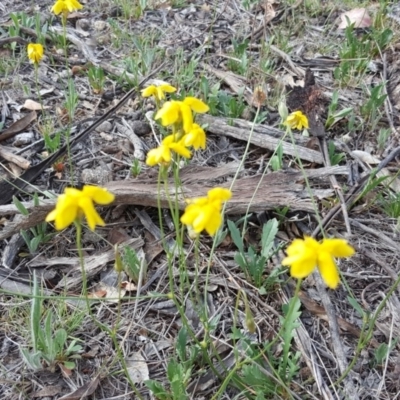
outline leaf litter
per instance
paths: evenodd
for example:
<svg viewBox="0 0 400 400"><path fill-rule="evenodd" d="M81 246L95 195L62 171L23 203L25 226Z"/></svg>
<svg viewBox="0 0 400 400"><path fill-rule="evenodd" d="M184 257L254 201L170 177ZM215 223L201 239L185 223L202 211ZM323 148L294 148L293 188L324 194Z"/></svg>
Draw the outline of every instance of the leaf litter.
<svg viewBox="0 0 400 400"><path fill-rule="evenodd" d="M153 106L141 100L134 89L125 99L126 90L118 77L124 76L132 82L165 80L187 90L196 90L204 75L220 104L233 98L243 102L243 111L234 116L226 115L226 108L198 119L208 127L208 149L196 155L182 177L186 190L198 196L216 183L229 186L252 129L251 150L234 189L234 202L226 208L229 218L238 219L250 210L252 229L245 240L256 242L264 222L276 215L276 210L289 205L289 212L277 235L284 243L317 229L312 200L317 198L324 215L336 206L334 192L345 188L352 177L363 188L375 164L388 176L394 193L398 193L398 154L392 155L398 144L398 115L400 87L398 49L400 10L395 4L389 6L384 25L395 33L390 47L382 47L360 78L339 86L339 109L350 108L357 110L368 101L367 88L382 84L388 96L382 109L379 124L371 129L360 126L348 134L360 117L339 119L333 130L324 133L345 156L347 162L335 167L328 165L319 137L306 137L298 134L286 139L278 123L278 100L285 94L289 108L311 111L315 130L322 129L334 91L338 89L335 79L346 68L336 46L325 47L320 39L343 42L348 23L355 23L354 36L360 39L380 10L373 7L346 10L341 4L322 4L315 14L301 2L291 5L268 1L245 8L244 2L195 2L172 8L169 2L152 4L139 19L123 20L119 6L86 1L85 11L68 15L69 58L80 103L72 124L72 158L80 183L104 184L117 195L115 206L103 213L109 225L100 236L106 237L115 226L122 230L122 238L136 248L144 248L149 269L139 289L143 298L128 297L122 302L118 333L123 339L125 361L131 378L143 392L142 382L149 377L166 383L166 362L171 356L182 323L172 303L151 297L151 293L169 291L157 215L157 176L150 170L144 170L136 179L128 179L133 156L139 160L156 142L146 114ZM0 206L2 251L12 263L2 258L0 287L16 294L29 294L32 269L57 270L56 276L44 278L45 294L52 297L65 293L77 297L82 282L73 234L67 230L41 246L37 253L20 258L23 242L9 238L40 223L54 204L44 195L36 206L30 196L33 192L58 194L69 180L68 167L55 174L51 166L58 160L67 165L66 148L48 157L43 150L43 116L32 118L43 109L38 99L28 95L9 72L2 77L2 136L11 133L2 143ZM16 343L26 344L26 335L11 318L17 297L4 292L1 359L7 379L0 390L4 398L16 398L16 392L54 398L133 398L125 379L117 373L122 366L114 363L117 351L109 339L88 319L72 334L84 341L91 356L77 361L77 369L68 376L59 372L48 376L24 369ZM397 274L399 235L397 221L384 214L376 204L377 187L348 211L347 222L352 234L349 238L357 249L357 257L339 265L358 304L371 313L376 310ZM213 367L220 373L234 365L235 350L230 335L238 290L246 287L252 312L257 318L258 333L250 338L253 344L264 342L279 325L279 312L293 289L289 286L261 295L248 281L234 260L234 251L229 240L215 251L215 265L208 280L201 276L199 284L208 285L207 307L218 322L215 341L219 356ZM301 352L301 372L292 389L294 397L312 393L317 398L333 398L331 383L341 376L337 361L341 355L332 343L329 312L313 277L303 282L301 325L296 329L295 348ZM393 398L399 389L399 346L393 345L386 365L377 363L373 349L399 336L396 309L399 295L396 291L376 322L370 344L353 367L353 387L345 387L349 394L354 388L359 399L375 398L370 393L379 393L382 398ZM84 243L86 266L92 293L100 301L93 304L98 320L111 326L117 321L116 309L106 296L138 289L137 283L129 280L119 283L109 277L115 258L115 250L102 240L87 236ZM38 79L45 113L68 124L63 95L66 91L64 54L56 51L54 36L49 35L45 65L50 65L49 53L60 62L56 72L44 67ZM349 304L347 288L330 293L332 309L338 320L340 340L346 358L352 359L363 322L356 309ZM188 389L193 398L210 398L220 385L210 366L193 372ZM260 187L260 172L283 137L284 170L267 173ZM101 67L106 75L103 91L93 90L84 72L90 64ZM265 89L264 120L254 122L253 90L261 84ZM0 16L2 30L11 26L10 12L26 10L25 4L6 0ZM24 60L17 77L35 93L34 71ZM23 28L17 41L17 53L24 53L23 41L36 39L36 31ZM195 303L186 302L187 317L201 338ZM10 199L17 194L30 213L21 220ZM311 181L312 198L306 188L295 157L300 158ZM330 229L345 234L345 214L330 221ZM165 220L164 233L172 239L165 192L161 202ZM41 12L48 21L50 2L43 1L27 13ZM140 56L139 69L128 68L133 46ZM18 133L32 133L31 141L16 148ZM390 130L379 152L378 129ZM233 398L239 391L233 387L226 390L225 398ZM121 41L115 26L123 27L128 37ZM0 49L8 48L7 36L0 39ZM206 259L211 244L205 241L202 249ZM62 29L55 20L50 29L59 33ZM289 25L293 15L298 16L298 24ZM152 45L137 42L144 36ZM339 138L350 135L345 145ZM189 257L187 265L190 270L194 262ZM315 385L306 380L312 375ZM335 176L337 183L328 183Z"/></svg>

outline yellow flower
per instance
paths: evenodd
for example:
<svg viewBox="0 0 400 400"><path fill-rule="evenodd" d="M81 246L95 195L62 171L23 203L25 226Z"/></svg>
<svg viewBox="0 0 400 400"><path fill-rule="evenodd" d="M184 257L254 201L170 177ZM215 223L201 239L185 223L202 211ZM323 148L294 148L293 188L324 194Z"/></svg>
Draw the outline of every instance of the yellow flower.
<svg viewBox="0 0 400 400"><path fill-rule="evenodd" d="M81 219L83 215L85 216L90 229L94 230L97 225L105 226L104 222L94 207L93 202L102 205L109 204L114 201L114 195L103 188L94 186L87 185L81 190L73 188L66 188L63 194L58 197L55 209L48 214L46 218L46 222L55 221L55 227L57 230L61 230L67 227L77 219Z"/></svg>
<svg viewBox="0 0 400 400"><path fill-rule="evenodd" d="M348 244L346 240L340 239L325 239L320 243L310 237L306 237L303 239L295 239L287 249L287 257L282 261L282 265L290 265L290 273L292 277L299 279L304 278L310 274L317 266L327 286L333 289L337 287L340 281L338 270L335 262L334 257L340 258L353 256L355 250Z"/></svg>
<svg viewBox="0 0 400 400"><path fill-rule="evenodd" d="M169 164L172 157L171 150L175 152L185 158L191 158L191 152L180 142L175 142L176 135L172 134L164 138L160 146L156 148L149 151L147 155L146 164L150 166L154 166L158 164Z"/></svg>
<svg viewBox="0 0 400 400"><path fill-rule="evenodd" d="M182 141L185 146L190 147L188 146L193 146L196 151L200 148L205 149L206 145L206 135L202 127L195 123L193 123L191 130L184 135L181 141Z"/></svg>
<svg viewBox="0 0 400 400"><path fill-rule="evenodd" d="M33 63L38 64L41 60L43 57L44 49L43 51L43 46L39 43L29 43L27 47L27 51L28 57Z"/></svg>
<svg viewBox="0 0 400 400"><path fill-rule="evenodd" d="M181 218L182 223L189 226L189 229L199 234L205 229L209 235L213 236L219 229L222 223L222 214L221 216L222 203L230 199L232 195L230 190L222 188L215 188L208 191L207 197L202 197L190 200L189 199L189 204L186 208L184 213Z"/></svg>
<svg viewBox="0 0 400 400"><path fill-rule="evenodd" d="M181 101L171 101L165 102L160 110L156 113L155 119L161 119L162 126L172 125L176 123L182 123L184 132L188 132L191 130L193 123L193 118L192 111L199 113L204 113L208 111L209 107L204 103L200 100L193 97L188 97Z"/></svg>
<svg viewBox="0 0 400 400"><path fill-rule="evenodd" d="M57 0L51 9L51 10L54 14L58 15L62 13L65 15L71 12L76 11L83 8L83 7L79 2L78 0Z"/></svg>
<svg viewBox="0 0 400 400"><path fill-rule="evenodd" d="M309 128L308 119L306 115L305 115L300 111L296 111L289 114L289 115L283 124L293 129L296 129L301 130L304 128L308 129Z"/></svg>
<svg viewBox="0 0 400 400"><path fill-rule="evenodd" d="M152 85L151 85L141 91L143 97L147 97L154 96L157 100L162 101L165 97L165 93L172 93L176 91L176 88L168 84L162 84L158 86Z"/></svg>

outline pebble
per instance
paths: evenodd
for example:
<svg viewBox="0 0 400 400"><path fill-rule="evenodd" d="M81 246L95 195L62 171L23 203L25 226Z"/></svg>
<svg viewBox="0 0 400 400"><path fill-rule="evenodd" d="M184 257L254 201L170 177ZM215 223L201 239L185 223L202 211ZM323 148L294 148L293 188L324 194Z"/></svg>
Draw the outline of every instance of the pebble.
<svg viewBox="0 0 400 400"><path fill-rule="evenodd" d="M19 147L29 144L33 141L34 137L34 134L31 132L25 132L27 133L22 133L15 136L15 139L12 146Z"/></svg>
<svg viewBox="0 0 400 400"><path fill-rule="evenodd" d="M111 132L112 128L112 123L108 121L105 121L99 125L95 130L98 132L102 132L107 133Z"/></svg>
<svg viewBox="0 0 400 400"><path fill-rule="evenodd" d="M100 166L94 169L84 169L81 174L81 179L83 183L100 185L101 186L108 182L112 181L112 172L106 168Z"/></svg>

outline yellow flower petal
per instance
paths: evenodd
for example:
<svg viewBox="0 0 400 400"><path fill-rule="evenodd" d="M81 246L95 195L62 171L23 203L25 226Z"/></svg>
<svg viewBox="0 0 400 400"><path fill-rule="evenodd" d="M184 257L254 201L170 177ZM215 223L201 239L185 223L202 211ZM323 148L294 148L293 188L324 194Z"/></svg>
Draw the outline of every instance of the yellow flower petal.
<svg viewBox="0 0 400 400"><path fill-rule="evenodd" d="M180 102L180 111L183 124L183 128L184 132L188 132L192 129L193 121L193 116L191 108L189 106L182 102Z"/></svg>
<svg viewBox="0 0 400 400"><path fill-rule="evenodd" d="M94 207L92 200L88 197L85 196L79 199L79 206L83 211L87 221L90 229L94 232L96 225L104 226L106 224L105 223L98 213Z"/></svg>
<svg viewBox="0 0 400 400"><path fill-rule="evenodd" d="M316 266L316 264L315 260L311 259L303 259L303 260L295 262L291 262L290 273L291 276L297 279L301 279L307 277L308 275L312 273Z"/></svg>
<svg viewBox="0 0 400 400"><path fill-rule="evenodd" d="M208 191L208 197L209 197L211 201L217 200L221 200L219 201L224 202L230 200L232 196L232 192L228 189L222 188L214 188Z"/></svg>
<svg viewBox="0 0 400 400"><path fill-rule="evenodd" d="M58 15L63 12L65 8L65 4L63 0L57 0L55 4L52 6L51 11L56 15Z"/></svg>
<svg viewBox="0 0 400 400"><path fill-rule="evenodd" d="M200 148L205 149L206 145L206 135L202 127L195 123L193 123L191 130L184 135L182 139L182 143L186 146L193 146L196 151Z"/></svg>
<svg viewBox="0 0 400 400"><path fill-rule="evenodd" d="M326 252L320 252L318 259L318 267L322 277L324 281L329 288L334 289L339 285L340 279L338 271L336 264L334 260L330 254Z"/></svg>
<svg viewBox="0 0 400 400"><path fill-rule="evenodd" d="M222 202L227 200L231 197L231 193L228 189L220 188L214 188L209 191L207 197L196 198L188 200L189 204L186 208L184 213L181 218L181 222L185 225L188 225L189 229L199 234L204 230L210 235L213 236L218 230L222 224L223 220L221 213L221 208Z"/></svg>
<svg viewBox="0 0 400 400"><path fill-rule="evenodd" d="M29 45L28 43L27 50L28 58L34 63L39 63L43 57L44 49L43 51L43 46L39 43L30 43Z"/></svg>
<svg viewBox="0 0 400 400"><path fill-rule="evenodd" d="M106 189L101 187L89 185L85 185L83 189L83 193L88 196L96 203L101 205L105 205L109 204L113 202L115 198L115 196Z"/></svg>
<svg viewBox="0 0 400 400"><path fill-rule="evenodd" d="M51 9L52 12L57 15L61 13L69 13L83 8L83 6L76 0L57 0L56 2Z"/></svg>
<svg viewBox="0 0 400 400"><path fill-rule="evenodd" d="M149 86L141 91L142 97L149 97L153 96L157 94L157 90L156 86L152 85Z"/></svg>
<svg viewBox="0 0 400 400"><path fill-rule="evenodd" d="M176 92L177 89L174 87L168 84L163 84L158 87L164 92L167 93L171 93Z"/></svg>
<svg viewBox="0 0 400 400"><path fill-rule="evenodd" d="M309 128L308 119L301 111L295 111L288 116L286 120L283 124L286 126L288 126L293 129L297 129L300 130L304 128L308 129Z"/></svg>
<svg viewBox="0 0 400 400"><path fill-rule="evenodd" d="M331 256L340 258L352 256L355 252L354 248L348 244L346 240L333 238L334 239L324 239L322 242L321 246L321 250L329 253Z"/></svg>
<svg viewBox="0 0 400 400"><path fill-rule="evenodd" d="M180 143L174 143L170 145L170 149L172 150L183 157L188 159L191 158L191 154L190 150L189 150Z"/></svg>
<svg viewBox="0 0 400 400"><path fill-rule="evenodd" d="M290 272L292 276L299 279L308 276L314 269L317 266L326 285L333 289L337 287L340 281L338 269L335 262L334 257L348 257L354 254L354 250L344 239L324 239L321 244L311 237L307 237L303 240L299 239L294 240L287 248L287 257L282 261L282 265L291 265Z"/></svg>
<svg viewBox="0 0 400 400"><path fill-rule="evenodd" d="M103 205L111 203L114 199L114 195L103 188L87 185L81 190L73 188L66 188L63 194L58 197L55 209L48 214L45 221L55 221L55 227L57 230L61 230L65 228L82 216L85 215L90 229L94 230L97 225L104 225L104 222L94 207L93 201Z"/></svg>
<svg viewBox="0 0 400 400"><path fill-rule="evenodd" d="M191 108L191 110L192 110L198 113L205 113L209 111L209 106L207 105L202 101L194 97L187 97L182 101Z"/></svg>
<svg viewBox="0 0 400 400"><path fill-rule="evenodd" d="M163 126L166 126L174 124L175 122L179 122L180 116L180 105L178 101L168 101L163 104L162 108L158 111L155 117L155 119L160 119L161 117L161 122Z"/></svg>

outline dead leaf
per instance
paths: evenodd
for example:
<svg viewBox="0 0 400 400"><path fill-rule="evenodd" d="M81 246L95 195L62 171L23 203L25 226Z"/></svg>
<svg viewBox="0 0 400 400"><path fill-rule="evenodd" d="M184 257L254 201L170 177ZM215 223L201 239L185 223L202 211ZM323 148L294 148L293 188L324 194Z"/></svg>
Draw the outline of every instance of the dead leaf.
<svg viewBox="0 0 400 400"><path fill-rule="evenodd" d="M24 104L22 108L28 109L29 110L38 111L42 110L42 105L39 103L29 99L27 99ZM50 107L48 106L43 106L43 109L47 109Z"/></svg>
<svg viewBox="0 0 400 400"><path fill-rule="evenodd" d="M137 290L137 286L133 283L129 281L122 281L121 283L121 287L127 291L135 291Z"/></svg>
<svg viewBox="0 0 400 400"><path fill-rule="evenodd" d="M78 400L83 399L93 394L97 387L100 381L98 377L93 380L88 382L73 392L62 397L58 399L61 400Z"/></svg>
<svg viewBox="0 0 400 400"><path fill-rule="evenodd" d="M94 292L89 294L88 297L91 298L102 298L106 296L107 292L105 289L102 289L98 290Z"/></svg>
<svg viewBox="0 0 400 400"><path fill-rule="evenodd" d="M96 294L99 293L101 298L106 299L107 299L108 302L113 303L118 303L123 296L125 295L126 291L124 288L119 289L116 287L108 285L103 282L98 282L100 283L96 286L96 290L91 296L91 297L96 298Z"/></svg>
<svg viewBox="0 0 400 400"><path fill-rule="evenodd" d="M54 396L60 393L62 389L61 385L56 385L52 386L48 386L32 394L32 397L36 398L45 397Z"/></svg>
<svg viewBox="0 0 400 400"><path fill-rule="evenodd" d="M344 13L340 16L341 20L340 24L338 25L338 29L341 30L346 29L350 24L354 24L354 28L364 28L372 26L372 20L368 13L368 11L364 8L356 8Z"/></svg>
<svg viewBox="0 0 400 400"><path fill-rule="evenodd" d="M146 361L143 357L140 352L135 352L130 355L126 360L126 364L128 373L133 383L141 383L149 379L149 372L148 367Z"/></svg>
<svg viewBox="0 0 400 400"><path fill-rule="evenodd" d="M41 96L45 96L45 95L53 93L55 88L53 87L49 87L51 88L42 89L40 90L40 94Z"/></svg>
<svg viewBox="0 0 400 400"><path fill-rule="evenodd" d="M62 365L60 362L59 367L62 373L65 378L69 378L72 374L72 370L68 368L63 364Z"/></svg>
<svg viewBox="0 0 400 400"><path fill-rule="evenodd" d="M12 124L12 125L3 131L0 136L0 141L6 140L20 132L24 130L29 126L32 121L36 120L37 115L35 111L31 112Z"/></svg>
<svg viewBox="0 0 400 400"><path fill-rule="evenodd" d="M276 2L273 0L266 0L261 6L264 10L264 16L265 24L269 23L276 15L276 12L272 5L273 4Z"/></svg>
<svg viewBox="0 0 400 400"><path fill-rule="evenodd" d="M373 156L369 153L365 151L357 150L355 150L350 153L355 156L367 164L372 165L379 164L381 160L380 160L376 157Z"/></svg>

